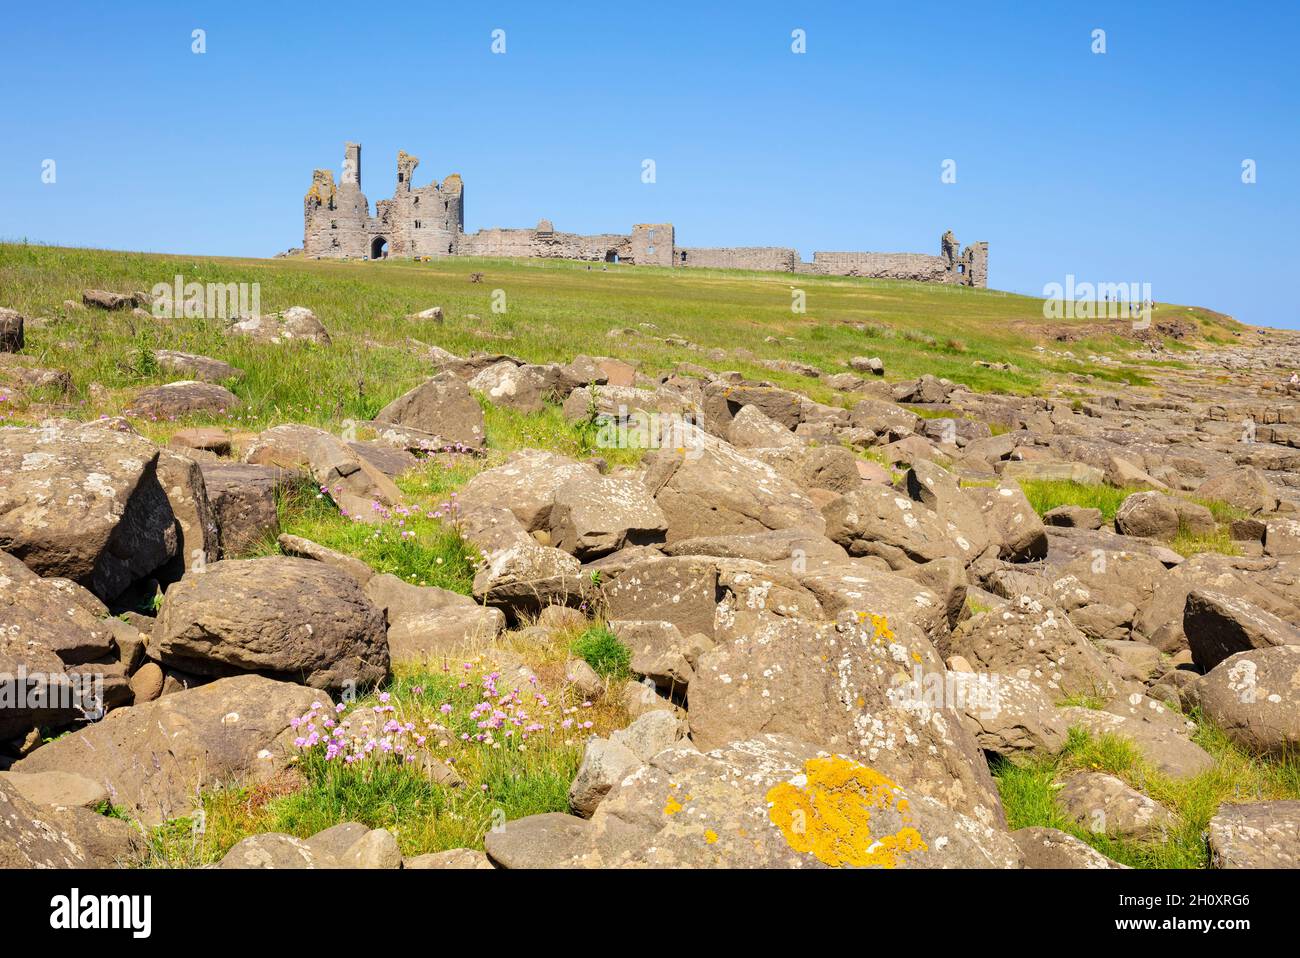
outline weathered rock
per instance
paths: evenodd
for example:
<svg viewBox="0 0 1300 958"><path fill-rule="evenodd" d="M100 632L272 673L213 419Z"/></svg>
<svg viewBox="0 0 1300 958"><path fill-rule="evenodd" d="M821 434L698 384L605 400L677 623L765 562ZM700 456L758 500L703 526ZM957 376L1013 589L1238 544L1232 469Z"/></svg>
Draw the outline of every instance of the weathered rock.
<svg viewBox="0 0 1300 958"><path fill-rule="evenodd" d="M332 860L319 857L304 840L282 833L262 833L245 838L232 847L217 865L219 869L314 869L334 867Z"/></svg>
<svg viewBox="0 0 1300 958"><path fill-rule="evenodd" d="M305 840L305 843L318 859L337 861L347 850L371 831L368 827L358 822L343 822L320 831Z"/></svg>
<svg viewBox="0 0 1300 958"><path fill-rule="evenodd" d="M946 557L963 557L965 552L957 541L958 535L939 515L907 497L887 487L864 485L832 502L823 509L827 537L843 547L853 556L879 556L895 569Z"/></svg>
<svg viewBox="0 0 1300 958"><path fill-rule="evenodd" d="M0 777L0 868L8 869L51 868L84 868L90 866L86 850L71 840L69 836L52 824L53 810L35 804L24 798L12 784Z"/></svg>
<svg viewBox="0 0 1300 958"><path fill-rule="evenodd" d="M342 868L372 869L397 869L402 867L403 861L402 855L396 839L388 830L381 828L369 831L355 842L336 859Z"/></svg>
<svg viewBox="0 0 1300 958"><path fill-rule="evenodd" d="M295 306L281 312L241 318L227 329L229 335L246 336L256 341L278 345L287 343L302 342L325 346L331 345L331 338L325 327L311 310L305 307Z"/></svg>
<svg viewBox="0 0 1300 958"><path fill-rule="evenodd" d="M1281 755L1300 746L1300 646L1277 646L1271 648L1240 652L1228 657L1191 687L1192 694L1207 718L1221 729L1233 742L1252 753L1268 755Z"/></svg>
<svg viewBox="0 0 1300 958"><path fill-rule="evenodd" d="M162 694L165 678L163 671L157 663L147 662L138 669L131 677L130 683L134 704L142 704L155 700Z"/></svg>
<svg viewBox="0 0 1300 958"><path fill-rule="evenodd" d="M375 574L375 570L364 561L329 548L302 537L289 534L281 533L277 538L277 543L283 555L316 561L346 573L363 587Z"/></svg>
<svg viewBox="0 0 1300 958"><path fill-rule="evenodd" d="M1102 710L1074 706L1060 709L1061 718L1070 727L1079 727L1095 735L1113 735L1131 742L1143 759L1167 776L1177 779L1191 778L1213 767L1215 762L1212 756L1191 740L1191 729L1186 719L1157 700L1135 692L1115 699Z"/></svg>
<svg viewBox="0 0 1300 958"><path fill-rule="evenodd" d="M483 370L468 381L469 389L483 393L495 404L526 413L540 412L553 393L547 378L538 366L521 366L509 361L501 361Z"/></svg>
<svg viewBox="0 0 1300 958"><path fill-rule="evenodd" d="M121 294L98 289L83 290L82 302L85 306L98 308L111 311L134 308L139 305L134 294Z"/></svg>
<svg viewBox="0 0 1300 958"><path fill-rule="evenodd" d="M25 317L16 311L8 308L0 308L0 353L15 353L21 351L24 345L24 337Z"/></svg>
<svg viewBox="0 0 1300 958"><path fill-rule="evenodd" d="M1032 869L1119 869L1127 867L1113 861L1073 836L1053 828L1027 827L1009 833L1024 856L1024 867Z"/></svg>
<svg viewBox="0 0 1300 958"><path fill-rule="evenodd" d="M1028 753L1053 754L1065 744L1068 727L1043 690L1028 679L995 673L951 672L945 677L946 689L952 689L956 700L952 703L980 747L985 751L1009 757Z"/></svg>
<svg viewBox="0 0 1300 958"><path fill-rule="evenodd" d="M258 545L279 535L278 497L287 480L283 471L274 467L232 462L200 462L204 483L216 522L220 530L221 555L226 558L238 557Z"/></svg>
<svg viewBox="0 0 1300 958"><path fill-rule="evenodd" d="M290 424L273 427L261 433L244 455L245 462L290 471L307 472L344 514L363 522L375 522L382 519L384 509L402 502L402 493L387 476L360 457L343 442L324 430L302 425Z"/></svg>
<svg viewBox="0 0 1300 958"><path fill-rule="evenodd" d="M953 810L894 781L881 770L782 735L765 735L703 753L684 742L662 752L611 790L592 817L588 863L609 867L770 868L864 867L869 868L1018 867L1022 856L1006 832Z"/></svg>
<svg viewBox="0 0 1300 958"><path fill-rule="evenodd" d="M92 724L40 747L12 767L19 772L67 771L93 779L105 785L114 804L128 810L150 825L191 812L198 786L227 784L233 781L265 781L284 771L293 756L291 719L307 713L314 701L327 701L320 691L249 675L220 680L197 688L164 696L153 703L113 711L105 721Z"/></svg>
<svg viewBox="0 0 1300 958"><path fill-rule="evenodd" d="M608 617L612 620L662 621L673 624L683 636L699 632L713 637L717 606L720 596L716 564L696 557L679 557L645 561L633 564L604 589Z"/></svg>
<svg viewBox="0 0 1300 958"><path fill-rule="evenodd" d="M580 463L562 455L548 451L527 449L512 453L502 465L477 473L461 490L458 497L460 509L467 512L477 508L507 508L516 516L528 532L548 529L556 491L574 479L594 481L600 478L596 469L587 463Z"/></svg>
<svg viewBox="0 0 1300 958"><path fill-rule="evenodd" d="M1176 821L1168 810L1114 776L1095 772L1078 772L1069 777L1057 795L1058 802L1074 821L1096 833L1136 840L1165 840Z"/></svg>
<svg viewBox="0 0 1300 958"><path fill-rule="evenodd" d="M1102 656L1057 607L1030 596L1021 596L1003 608L981 613L966 621L950 640L950 652L964 656L978 669L1025 677L1038 685L1055 701L1076 694L1109 696L1115 692L1115 677Z"/></svg>
<svg viewBox="0 0 1300 958"><path fill-rule="evenodd" d="M498 609L481 606L470 597L435 587L422 587L409 584L392 575L380 574L370 578L365 587L365 594L387 614L388 625L387 638L390 658L394 663L422 662L445 655L457 650L488 643L505 628L505 615Z"/></svg>
<svg viewBox="0 0 1300 958"><path fill-rule="evenodd" d="M667 517L639 481L631 479L618 479L597 475L582 475L570 479L556 488L549 518L550 538L556 547L587 561L612 552L624 546L662 541L668 527Z"/></svg>
<svg viewBox="0 0 1300 958"><path fill-rule="evenodd" d="M731 420L726 438L735 446L741 449L790 447L799 448L805 445L786 426L772 419L755 406L747 405L741 408Z"/></svg>
<svg viewBox="0 0 1300 958"><path fill-rule="evenodd" d="M101 783L82 775L59 771L33 773L13 772L0 772L0 781L11 786L26 800L38 806L55 806L93 809L110 801L109 794Z"/></svg>
<svg viewBox="0 0 1300 958"><path fill-rule="evenodd" d="M196 379L211 383L222 383L243 378L244 371L224 361L205 356L172 350L160 349L154 351L153 355L160 368L172 372L190 376Z"/></svg>
<svg viewBox="0 0 1300 958"><path fill-rule="evenodd" d="M588 699L595 698L604 692L605 688L604 680L584 660L575 658L568 661L565 668L565 681L570 684L582 695Z"/></svg>
<svg viewBox="0 0 1300 958"><path fill-rule="evenodd" d="M374 606L351 577L318 561L272 556L246 560L222 560L187 576L167 591L150 644L149 654L162 664L202 675L224 676L253 672L322 689L367 688L386 678L390 667L383 612Z"/></svg>
<svg viewBox="0 0 1300 958"><path fill-rule="evenodd" d="M1088 529L1093 530L1100 529L1102 524L1102 514L1100 509L1070 505L1063 505L1050 510L1041 517L1045 525Z"/></svg>
<svg viewBox="0 0 1300 958"><path fill-rule="evenodd" d="M473 586L474 598L516 613L523 611L534 612L552 604L578 604L592 587L589 577L582 575L579 560L561 550L539 544L510 511L504 508L476 508L462 517L461 534L483 554L484 562L475 575Z"/></svg>
<svg viewBox="0 0 1300 958"><path fill-rule="evenodd" d="M42 578L13 556L0 551L0 621L4 626L7 641L17 648L26 643L33 643L54 654L65 664L78 664L101 659L110 654L114 647L114 628L105 618L107 610L87 603L94 598L72 582Z"/></svg>
<svg viewBox="0 0 1300 958"><path fill-rule="evenodd" d="M979 505L993 540L999 546L999 557L1008 561L1025 561L1042 558L1047 555L1048 541L1042 521L1034 511L1018 484L1013 481L1004 481L995 487L973 487L965 490Z"/></svg>
<svg viewBox="0 0 1300 958"><path fill-rule="evenodd" d="M217 416L226 414L241 405L238 397L223 386L212 383L196 381L178 381L144 390L135 396L128 410L129 414L156 419L174 419L195 415Z"/></svg>
<svg viewBox="0 0 1300 958"><path fill-rule="evenodd" d="M588 819L611 788L620 781L625 774L640 764L641 760L626 746L593 736L587 743L579 770L569 790L569 804L574 813Z"/></svg>
<svg viewBox="0 0 1300 958"><path fill-rule="evenodd" d="M1216 524L1211 513L1204 506L1158 492L1139 492L1127 497L1116 512L1115 522L1116 528L1122 534L1143 537L1171 540L1184 528L1193 533L1203 534L1214 531Z"/></svg>
<svg viewBox="0 0 1300 958"><path fill-rule="evenodd" d="M941 697L937 702L925 692L936 679L941 684L946 670L928 640L913 625L862 612L861 617L843 616L838 625L818 625L791 619L773 621L732 642L723 643L700 657L690 690L689 717L692 740L702 749L716 748L763 733L784 733L862 761L920 795L928 795L989 825L1003 822L1003 812L983 755L958 713Z"/></svg>
<svg viewBox="0 0 1300 958"><path fill-rule="evenodd" d="M474 449L481 448L486 441L483 412L464 381L449 372L443 372L403 394L383 408L374 418L377 423L411 427L438 437L447 445L461 445Z"/></svg>
<svg viewBox="0 0 1300 958"><path fill-rule="evenodd" d="M1257 470L1249 465L1210 476L1196 488L1195 496L1201 500L1222 502L1252 514L1274 511L1278 501L1277 489Z"/></svg>
<svg viewBox="0 0 1300 958"><path fill-rule="evenodd" d="M1223 804L1209 823L1208 838L1213 867L1226 869L1245 868L1300 869L1300 801L1280 800L1239 804Z"/></svg>
<svg viewBox="0 0 1300 958"><path fill-rule="evenodd" d="M1290 623L1240 598L1205 589L1194 589L1188 593L1183 619L1183 630L1187 638L1195 664L1203 671L1208 672L1229 656L1239 652L1287 645L1300 646L1300 630Z"/></svg>
<svg viewBox="0 0 1300 958"><path fill-rule="evenodd" d="M404 860L404 869L492 869L493 865L484 852L465 848L426 854Z"/></svg>
<svg viewBox="0 0 1300 958"><path fill-rule="evenodd" d="M158 473L160 450L138 436L97 427L54 424L41 428L0 428L0 473L7 479L0 487L0 548L14 554L40 575L65 577L90 589L103 599L113 599L137 580L155 572L180 553L176 515Z"/></svg>
<svg viewBox="0 0 1300 958"><path fill-rule="evenodd" d="M689 441L679 449L661 449L647 456L644 482L668 520L667 542L700 536L755 533L775 529L799 529L820 533L824 523L813 502L791 481L766 464L743 455L732 447L692 427L683 427Z"/></svg>
<svg viewBox="0 0 1300 958"><path fill-rule="evenodd" d="M544 813L506 822L501 827L490 830L485 837L485 850L490 860L498 867L516 869L561 868L573 866L589 850L591 829L590 821L563 813Z"/></svg>

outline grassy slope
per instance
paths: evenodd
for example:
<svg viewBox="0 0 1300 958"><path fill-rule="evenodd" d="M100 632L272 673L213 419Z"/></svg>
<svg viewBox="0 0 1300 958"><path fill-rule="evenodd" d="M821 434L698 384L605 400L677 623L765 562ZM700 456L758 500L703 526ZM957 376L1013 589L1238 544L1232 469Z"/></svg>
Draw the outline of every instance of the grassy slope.
<svg viewBox="0 0 1300 958"><path fill-rule="evenodd" d="M75 384L71 399L35 394L28 405L11 396L0 416L25 423L53 414L82 418L120 412L137 389L170 380L149 358L153 348L183 349L223 359L247 371L244 380L230 384L244 405L218 424L251 430L293 420L338 429L343 419L365 419L429 373L408 337L464 354L475 349L508 352L536 361L567 360L580 351L637 360L652 374L685 360L783 383L824 401L853 402L810 379L659 342L676 335L707 349L745 347L761 359L793 359L838 372L851 355L880 355L892 380L931 372L988 391L1031 393L1079 372L1120 381L1141 381L1141 366L1097 368L1056 354L1128 349L1132 344L1116 339L1055 344L1037 299L995 292L870 280L714 271L587 267L574 263L455 260L436 263L329 263L160 256L0 244L0 303L46 323L28 330L28 361L69 371ZM206 832L181 821L153 833L151 865L210 863L246 833L282 829L302 836L348 818L392 827L407 854L480 843L495 819L565 808L565 789L577 766L583 736L563 732L548 718L548 729L522 751L517 744L440 746L468 781L460 790L431 784L408 770L383 767L345 773L310 760L303 762L306 785L218 790L205 796ZM377 529L347 524L308 490L290 490L282 505L284 528L342 549L409 580L468 592L472 556L434 513L470 475L510 449L538 445L581 456L592 450L554 408L531 417L489 407L489 460L435 459L401 480L415 511ZM223 336L221 321L139 319L128 314L66 309L60 304L92 286L126 292L170 281L179 272L187 282L259 282L264 312L302 304L314 309L335 338L333 347L259 345ZM468 709L485 665L477 663L467 692L437 669L399 674L390 692L402 711L422 723L437 719L443 701ZM1082 753L1017 772L1004 766L999 777L1014 825L1058 823L1043 778ZM529 663L557 682L569 647L600 662L618 656L596 624L588 637L561 634L551 648L527 647ZM1198 320L1203 342L1231 342L1234 322L1172 305L1156 311ZM1203 857L1188 845L1174 861L1123 848L1115 851L1138 864L1203 864ZM604 704L591 713L597 733L626 722L619 707ZM1039 510L1092 493L1056 488L1039 490ZM406 314L440 304L448 317L443 324L407 321ZM138 429L161 440L181 424L139 422ZM791 288L807 291L807 313L791 313ZM1012 362L1011 372L976 368L975 359ZM493 313L490 299L497 288L506 291L507 312ZM1200 806L1187 815L1189 834L1206 818ZM631 327L641 334L611 341L608 331ZM468 282L471 271L485 274L481 285ZM1222 768L1243 769L1236 756Z"/></svg>

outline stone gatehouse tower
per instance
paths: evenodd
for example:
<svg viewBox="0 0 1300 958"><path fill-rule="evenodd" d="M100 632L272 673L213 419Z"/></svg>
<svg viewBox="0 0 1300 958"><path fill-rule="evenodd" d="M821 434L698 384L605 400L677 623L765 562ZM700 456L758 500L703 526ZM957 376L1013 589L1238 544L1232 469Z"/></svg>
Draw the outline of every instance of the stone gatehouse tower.
<svg viewBox="0 0 1300 958"><path fill-rule="evenodd" d="M369 216L369 203L361 188L361 146L355 143L347 143L340 183L336 187L331 169L314 170L312 185L304 200L304 250L307 255L325 258L377 259L386 256L402 257L455 255L463 230L463 185L459 174L414 190L410 182L420 159L401 151L398 155L393 198L376 202L374 216Z"/></svg>
<svg viewBox="0 0 1300 958"><path fill-rule="evenodd" d="M464 186L458 173L417 189L411 179L420 159L399 150L393 198L376 202L374 217L361 187L361 145L348 142L338 185L331 170L317 169L304 201L304 255L315 258L363 259L464 256L548 258L667 267L760 270L920 281L987 288L988 244L980 241L962 248L950 230L941 236L939 254L860 252L815 252L812 262L803 262L795 249L774 247L679 248L672 223L635 224L630 233L585 235L556 231L550 219L542 219L535 228L489 228L468 235L464 231Z"/></svg>

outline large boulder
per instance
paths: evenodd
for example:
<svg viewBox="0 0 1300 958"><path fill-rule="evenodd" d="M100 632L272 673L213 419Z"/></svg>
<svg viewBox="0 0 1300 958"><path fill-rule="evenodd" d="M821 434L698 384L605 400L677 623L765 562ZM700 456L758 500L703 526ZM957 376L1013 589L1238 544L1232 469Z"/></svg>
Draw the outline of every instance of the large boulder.
<svg viewBox="0 0 1300 958"><path fill-rule="evenodd" d="M25 319L23 315L14 310L6 308L0 308L0 352L9 353L15 353L21 351L24 345L24 331Z"/></svg>
<svg viewBox="0 0 1300 958"><path fill-rule="evenodd" d="M1191 695L1208 719L1224 731L1230 740L1250 752L1265 755L1284 755L1300 746L1300 646L1289 645L1240 652L1226 658L1190 688Z"/></svg>
<svg viewBox="0 0 1300 958"><path fill-rule="evenodd" d="M375 416L375 423L410 427L440 438L444 445L481 448L486 442L483 410L464 381L449 372L443 372L394 399Z"/></svg>
<svg viewBox="0 0 1300 958"><path fill-rule="evenodd" d="M370 601L352 577L323 563L282 556L270 556L256 559L219 561L187 576L167 591L150 643L149 655L164 665L199 675L225 676L253 672L322 689L366 688L388 676L389 660L383 612Z"/></svg>
<svg viewBox="0 0 1300 958"><path fill-rule="evenodd" d="M1133 840L1167 840L1170 830L1177 824L1174 816L1165 808L1112 775L1096 772L1076 772L1065 780L1056 797L1065 812L1073 821L1095 833Z"/></svg>
<svg viewBox="0 0 1300 958"><path fill-rule="evenodd" d="M1121 869L1126 867L1106 857L1079 839L1057 829L1040 827L1027 827L1012 832L1011 836L1024 856L1024 867L1033 869Z"/></svg>
<svg viewBox="0 0 1300 958"><path fill-rule="evenodd" d="M0 779L0 868L9 869L87 868L92 866L88 852L54 824L55 813L52 808L35 804L24 797L11 783Z"/></svg>
<svg viewBox="0 0 1300 958"><path fill-rule="evenodd" d="M468 387L472 390L483 393L494 404L525 413L539 412L544 408L546 400L554 394L543 367L525 365L521 366L508 360L503 360L481 371L468 381Z"/></svg>
<svg viewBox="0 0 1300 958"><path fill-rule="evenodd" d="M710 637L714 636L718 602L721 597L717 564L704 558L689 556L643 560L630 566L604 588L606 614L610 620L632 620L665 622L674 625L683 637L700 632Z"/></svg>
<svg viewBox="0 0 1300 958"><path fill-rule="evenodd" d="M243 371L224 361L201 355L172 350L160 349L154 351L153 355L160 368L170 372L182 374L210 383L223 383L230 380L237 380L243 377Z"/></svg>
<svg viewBox="0 0 1300 958"><path fill-rule="evenodd" d="M925 460L917 460L905 475L909 495L929 508L955 528L957 534L953 537L962 550L962 555L968 560L983 554L992 542L992 537L979 505L962 490L956 477L936 464Z"/></svg>
<svg viewBox="0 0 1300 958"><path fill-rule="evenodd" d="M1278 497L1277 491L1258 469L1251 466L1244 466L1213 475L1198 486L1195 493L1197 498L1207 501L1219 501L1252 514L1272 511L1277 507Z"/></svg>
<svg viewBox="0 0 1300 958"><path fill-rule="evenodd" d="M488 604L510 610L513 615L521 611L539 611L549 605L577 605L590 588L590 577L582 574L579 560L560 549L539 544L512 512L502 507L481 507L467 511L461 518L460 530L463 537L480 551L484 560L477 570L473 583L473 597Z"/></svg>
<svg viewBox="0 0 1300 958"><path fill-rule="evenodd" d="M1288 645L1300 645L1300 630L1290 623L1237 597L1205 589L1195 589L1188 593L1183 616L1183 629L1188 641L1194 662L1202 671L1210 671L1226 658L1238 652Z"/></svg>
<svg viewBox="0 0 1300 958"><path fill-rule="evenodd" d="M327 701L319 690L249 675L225 679L165 696L153 702L111 712L108 718L41 746L13 767L18 772L66 771L76 773L103 783L115 804L151 825L192 812L199 787L242 781L266 781L283 772L295 756L292 743L296 733L290 721L310 712L313 702Z"/></svg>
<svg viewBox="0 0 1300 958"><path fill-rule="evenodd" d="M386 613L388 624L387 636L389 655L393 663L422 662L444 656L454 651L491 641L505 628L504 614L498 609L482 606L470 597L439 588L415 586L389 574L376 574L367 581L364 591L374 604Z"/></svg>
<svg viewBox="0 0 1300 958"><path fill-rule="evenodd" d="M476 473L460 491L458 497L459 506L464 512L483 507L502 507L510 510L529 532L548 529L556 490L575 479L595 480L601 475L592 464L578 462L560 454L544 450L526 449L511 453L502 465Z"/></svg>
<svg viewBox="0 0 1300 958"><path fill-rule="evenodd" d="M70 578L107 601L185 552L175 510L159 470L160 450L137 435L88 424L54 423L38 428L0 428L0 513L0 548L17 556L40 575ZM194 500L207 498L200 485L184 490ZM193 483L193 474L187 474L181 483Z"/></svg>
<svg viewBox="0 0 1300 958"><path fill-rule="evenodd" d="M108 611L94 597L72 582L40 577L14 556L0 551L0 630L16 649L28 643L45 649L57 656L62 663L70 665L92 662L108 656L114 649L114 626L103 618Z"/></svg>
<svg viewBox="0 0 1300 958"><path fill-rule="evenodd" d="M984 823L997 826L1004 822L1000 801L982 752L945 693L946 670L928 639L912 623L865 611L842 616L837 624L814 624L794 619L770 620L749 634L720 644L699 658L689 692L689 718L692 740L703 749L717 748L765 733L783 733L864 762L916 794L929 796Z"/></svg>

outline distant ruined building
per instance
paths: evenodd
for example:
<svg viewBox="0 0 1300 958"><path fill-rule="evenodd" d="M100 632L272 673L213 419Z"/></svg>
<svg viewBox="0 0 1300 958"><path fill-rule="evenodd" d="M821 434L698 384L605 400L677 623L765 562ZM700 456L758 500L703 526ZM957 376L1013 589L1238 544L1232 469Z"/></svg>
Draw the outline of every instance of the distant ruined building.
<svg viewBox="0 0 1300 958"><path fill-rule="evenodd" d="M398 152L395 191L392 199L376 201L374 217L361 187L361 146L348 142L340 181L336 184L332 170L317 169L304 201L303 255L314 258L363 259L463 256L554 258L639 265L724 268L912 280L987 288L988 243L980 242L961 248L950 230L940 240L940 254L849 252L815 252L811 263L802 262L796 249L773 247L678 247L672 223L634 224L631 233L584 235L556 231L548 219L531 229L485 229L469 235L464 230L464 184L458 173L416 189L411 178L420 160L402 151Z"/></svg>

